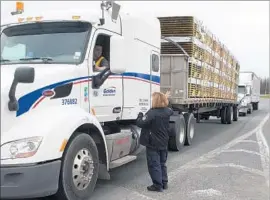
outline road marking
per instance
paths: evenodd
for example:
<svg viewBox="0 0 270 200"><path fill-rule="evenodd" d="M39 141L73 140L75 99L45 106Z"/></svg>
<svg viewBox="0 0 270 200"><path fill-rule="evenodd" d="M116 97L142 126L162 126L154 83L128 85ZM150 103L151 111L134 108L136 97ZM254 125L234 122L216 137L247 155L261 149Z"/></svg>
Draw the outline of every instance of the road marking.
<svg viewBox="0 0 270 200"><path fill-rule="evenodd" d="M197 190L192 192L193 195L206 196L222 196L222 192L211 188L210 189L202 190Z"/></svg>
<svg viewBox="0 0 270 200"><path fill-rule="evenodd" d="M251 140L243 140L238 143L257 143L257 141Z"/></svg>
<svg viewBox="0 0 270 200"><path fill-rule="evenodd" d="M212 159L213 158L218 155L224 150L226 150L230 148L235 145L241 141L242 141L256 133L256 132L262 128L269 118L269 114L268 113L258 126L254 129L235 139L223 146L216 148L216 149L205 154L200 157L189 162L184 165L180 166L178 169L171 171L168 175L169 180L173 181L173 180L177 178L177 177L182 171L193 167L197 165L201 162L205 162Z"/></svg>
<svg viewBox="0 0 270 200"><path fill-rule="evenodd" d="M262 129L260 129L256 134L259 146L260 153L264 156L261 156L261 162L264 173L265 179L266 179L266 183L269 189L269 147L262 131Z"/></svg>
<svg viewBox="0 0 270 200"><path fill-rule="evenodd" d="M227 163L223 164L203 164L191 167L188 167L188 169L193 169L197 168L201 169L208 168L222 168L226 167L239 169L247 172L261 176L265 176L263 172L259 170L240 165L237 165L233 163Z"/></svg>
<svg viewBox="0 0 270 200"><path fill-rule="evenodd" d="M128 192L129 192L129 193L128 197L124 198L127 200L136 200L140 199L145 200L157 200L157 199L147 196L143 194L132 189L129 189L129 188L114 184L108 184L104 185L100 184L96 184L102 188L111 187L115 188L119 188L124 190ZM110 188L108 188L109 191Z"/></svg>
<svg viewBox="0 0 270 200"><path fill-rule="evenodd" d="M135 200L139 199L146 200L157 200L157 199L150 197L138 192L122 186L116 186L115 184L116 187L121 188L125 190L130 192L130 196L128 196L128 200Z"/></svg>
<svg viewBox="0 0 270 200"><path fill-rule="evenodd" d="M133 196L129 196L128 199L129 200L136 200L140 199L147 200L158 200L144 195L138 192L132 191L131 190L131 195Z"/></svg>
<svg viewBox="0 0 270 200"><path fill-rule="evenodd" d="M262 154L255 151L252 151L244 149L234 149L232 150L223 150L222 153L230 153L241 152L242 154L242 152L256 155L261 156L266 156Z"/></svg>

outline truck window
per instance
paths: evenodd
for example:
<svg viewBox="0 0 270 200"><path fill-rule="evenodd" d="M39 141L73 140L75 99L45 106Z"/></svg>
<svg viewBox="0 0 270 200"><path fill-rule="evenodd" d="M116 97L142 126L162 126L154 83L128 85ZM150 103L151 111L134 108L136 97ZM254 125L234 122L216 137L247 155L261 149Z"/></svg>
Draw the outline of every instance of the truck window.
<svg viewBox="0 0 270 200"><path fill-rule="evenodd" d="M10 62L3 62L3 64L9 64L13 62L19 63L26 62L38 62L31 60L23 61L19 59L32 58L48 57L52 59L51 63L74 64L82 63L88 42L89 33L91 30L91 24L82 22L44 22L42 23L26 24L8 27L4 29L1 35L1 59L8 60Z"/></svg>
<svg viewBox="0 0 270 200"><path fill-rule="evenodd" d="M152 69L154 72L158 72L159 70L159 59L158 55L154 54L152 54Z"/></svg>
<svg viewBox="0 0 270 200"><path fill-rule="evenodd" d="M16 44L12 46L4 46L2 50L2 58L10 60L17 60L21 58L24 58L26 55L26 46L23 44Z"/></svg>
<svg viewBox="0 0 270 200"><path fill-rule="evenodd" d="M246 87L244 86L238 86L238 93L242 94L246 94Z"/></svg>
<svg viewBox="0 0 270 200"><path fill-rule="evenodd" d="M94 72L99 71L101 71L105 69L105 67L109 68L110 52L110 36L103 34L102 34L98 36L96 41L93 53L93 70Z"/></svg>

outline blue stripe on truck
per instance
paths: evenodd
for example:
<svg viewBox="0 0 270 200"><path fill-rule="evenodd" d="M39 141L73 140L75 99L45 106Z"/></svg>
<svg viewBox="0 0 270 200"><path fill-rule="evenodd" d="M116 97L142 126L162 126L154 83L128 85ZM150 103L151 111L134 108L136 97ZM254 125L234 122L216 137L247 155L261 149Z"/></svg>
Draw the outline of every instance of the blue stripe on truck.
<svg viewBox="0 0 270 200"><path fill-rule="evenodd" d="M56 88L56 87L70 82L79 81L85 79L90 79L93 77L91 76L84 76L86 77L81 77L67 80L59 82L40 88L21 97L18 101L19 105L19 109L16 114L16 116L19 116L29 111L29 110L37 100L41 97L44 90L50 90ZM132 77L139 78L159 84L160 82L160 78L161 77L152 75L139 73L127 72L128 73L123 73L122 76L127 77Z"/></svg>

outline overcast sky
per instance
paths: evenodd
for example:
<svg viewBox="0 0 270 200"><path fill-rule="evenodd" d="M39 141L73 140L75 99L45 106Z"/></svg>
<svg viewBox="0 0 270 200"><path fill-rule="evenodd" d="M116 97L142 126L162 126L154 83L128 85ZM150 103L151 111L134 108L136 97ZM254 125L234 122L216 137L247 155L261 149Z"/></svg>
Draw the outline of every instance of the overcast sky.
<svg viewBox="0 0 270 200"><path fill-rule="evenodd" d="M269 76L269 1L238 1L221 1L217 2L209 1L195 2L197 1L158 1L154 2L144 1L143 2L137 1L121 1L122 9L127 12L151 16L194 15L206 25L233 53L239 61L241 66L241 70L249 70L253 71L262 77ZM87 6L95 7L99 10L99 2L94 2L86 1L82 2L54 1L25 1L25 10L38 9L43 9L47 10L52 9L63 9L72 8L80 5L84 8ZM15 8L15 1L1 1L1 24L10 16L10 12Z"/></svg>

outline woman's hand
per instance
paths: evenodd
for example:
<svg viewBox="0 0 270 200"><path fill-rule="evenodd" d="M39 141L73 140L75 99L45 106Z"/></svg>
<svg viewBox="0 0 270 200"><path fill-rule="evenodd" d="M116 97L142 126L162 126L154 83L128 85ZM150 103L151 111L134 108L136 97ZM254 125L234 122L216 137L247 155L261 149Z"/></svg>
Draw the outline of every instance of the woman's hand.
<svg viewBox="0 0 270 200"><path fill-rule="evenodd" d="M168 99L170 96L170 91L166 91L165 95Z"/></svg>
<svg viewBox="0 0 270 200"><path fill-rule="evenodd" d="M138 117L142 118L143 117L143 113L141 112L139 112Z"/></svg>

